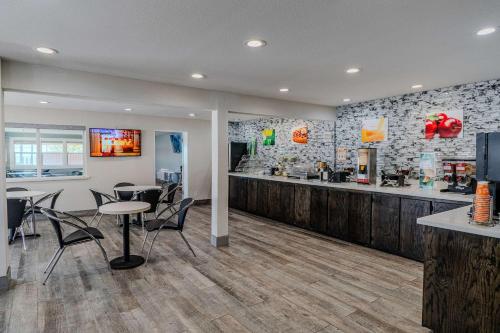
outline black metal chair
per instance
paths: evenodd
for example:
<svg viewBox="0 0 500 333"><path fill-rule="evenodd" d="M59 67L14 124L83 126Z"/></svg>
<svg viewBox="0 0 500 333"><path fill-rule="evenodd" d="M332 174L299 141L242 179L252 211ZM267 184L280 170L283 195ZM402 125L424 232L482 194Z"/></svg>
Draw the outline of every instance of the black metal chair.
<svg viewBox="0 0 500 333"><path fill-rule="evenodd" d="M10 229L10 241L14 240L18 232L20 232L22 237L23 247L26 251L25 235L24 237L23 224L24 218L27 201L26 199L7 199L8 228Z"/></svg>
<svg viewBox="0 0 500 333"><path fill-rule="evenodd" d="M134 195L135 193L131 191L114 191L116 192L116 196L119 200L124 201L131 201L134 197ZM133 186L136 184L125 182L120 182L113 187L116 188L128 186Z"/></svg>
<svg viewBox="0 0 500 333"><path fill-rule="evenodd" d="M55 192L46 195L41 198L35 202L34 203L34 208L35 214L42 214L41 211L42 206L41 205L45 202L50 200L50 203L48 208L53 209L54 209L58 199L61 194L64 190L62 189ZM27 208L25 214L25 218L28 218L32 213L33 212L31 208Z"/></svg>
<svg viewBox="0 0 500 333"><path fill-rule="evenodd" d="M178 183L170 183L166 182L162 184L162 187L165 192L164 193L161 197L159 202L164 203L170 205L174 203L175 196L176 192L179 187Z"/></svg>
<svg viewBox="0 0 500 333"><path fill-rule="evenodd" d="M28 189L27 188L19 187L10 187L12 188L8 188L7 187L6 192L11 192L24 191L28 191Z"/></svg>
<svg viewBox="0 0 500 333"><path fill-rule="evenodd" d="M172 230L177 231L189 249L196 258L196 254L183 234L183 230L185 223L185 219L189 208L193 205L194 201L192 198L185 198L163 209L158 215L156 219L147 221L145 223L145 227L147 232L144 239L141 251L142 252L150 232L157 231L151 243L146 259L147 264L154 243L161 230ZM160 218L164 213L169 212L173 205L175 211L165 218ZM172 221L177 215L177 222Z"/></svg>
<svg viewBox="0 0 500 333"><path fill-rule="evenodd" d="M96 203L97 208L95 213L89 223L91 226L92 224L97 217L97 222L96 227L98 227L102 218L103 214L99 213L99 208L103 205L113 202L116 202L120 201L116 198L108 194L96 191L97 190L89 189L93 196Z"/></svg>
<svg viewBox="0 0 500 333"><path fill-rule="evenodd" d="M104 239L103 235L97 228L89 227L87 223L81 219L73 215L67 213L61 212L46 208L42 208L41 211L50 221L55 231L57 238L59 247L54 254L44 270L44 275L50 267L50 270L43 283L44 286L50 276L66 248L72 246L88 242L93 241L98 245L101 251L110 271L112 270L105 250L101 244L99 239ZM62 224L78 229L64 237L61 225ZM70 223L69 219L75 221Z"/></svg>
<svg viewBox="0 0 500 333"><path fill-rule="evenodd" d="M150 189L152 190L147 190L140 193L139 192L139 197L140 201L146 202L150 204L150 208L146 211L142 212L142 228L144 231L144 225L146 219L147 221L147 215L145 214L149 214L153 213L154 215L154 219L158 218L157 217L157 211L160 201L160 196L162 195L163 191L160 189Z"/></svg>

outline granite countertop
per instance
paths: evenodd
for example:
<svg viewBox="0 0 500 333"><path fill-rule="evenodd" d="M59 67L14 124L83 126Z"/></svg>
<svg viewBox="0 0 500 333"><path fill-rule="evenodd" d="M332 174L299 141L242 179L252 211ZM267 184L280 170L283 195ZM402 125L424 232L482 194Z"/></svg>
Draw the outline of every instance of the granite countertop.
<svg viewBox="0 0 500 333"><path fill-rule="evenodd" d="M483 236L495 238L500 238L500 224L493 227L474 224L468 224L469 218L467 214L470 209L470 206L460 208L437 214L424 217L417 219L418 224L427 226L468 233Z"/></svg>
<svg viewBox="0 0 500 333"><path fill-rule="evenodd" d="M265 176L244 173L230 172L229 175L250 178L260 179L265 180L286 182L300 184L320 186L350 190L363 191L381 193L428 199L447 200L451 201L466 202L472 203L473 199L473 195L465 195L457 193L440 192L439 190L424 190L419 188L418 185L413 185L405 187L384 187L377 185L368 185L353 183L332 183L316 180L308 180L296 179L279 176Z"/></svg>

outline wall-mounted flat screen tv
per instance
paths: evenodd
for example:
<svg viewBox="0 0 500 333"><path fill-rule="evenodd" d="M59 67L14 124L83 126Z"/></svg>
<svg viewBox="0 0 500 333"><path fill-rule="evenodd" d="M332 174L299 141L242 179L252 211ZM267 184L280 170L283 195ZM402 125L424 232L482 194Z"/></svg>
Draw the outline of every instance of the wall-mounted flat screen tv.
<svg viewBox="0 0 500 333"><path fill-rule="evenodd" d="M131 129L117 129L95 128L89 128L90 141L90 157L116 157L137 156L141 156L141 130Z"/></svg>

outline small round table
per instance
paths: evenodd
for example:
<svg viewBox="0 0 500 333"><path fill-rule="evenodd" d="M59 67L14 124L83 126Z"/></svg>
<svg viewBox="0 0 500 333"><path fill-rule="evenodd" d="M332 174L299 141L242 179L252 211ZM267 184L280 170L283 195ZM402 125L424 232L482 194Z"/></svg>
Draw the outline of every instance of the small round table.
<svg viewBox="0 0 500 333"><path fill-rule="evenodd" d="M31 219L33 227L33 234L26 234L25 237L40 237L40 235L36 233L35 212L35 208L33 200L34 196L35 197L41 196L46 194L46 192L40 191L34 191L31 190L27 191L16 191L6 192L6 198L9 199L24 199L29 201L32 209ZM12 241L14 240L13 238Z"/></svg>
<svg viewBox="0 0 500 333"><path fill-rule="evenodd" d="M114 259L110 261L111 268L119 270L120 269L129 269L137 267L144 263L144 259L142 256L130 254L129 234L129 215L142 212L150 209L150 204L145 202L135 201L130 201L126 202L117 202L105 204L99 207L99 213L110 215L124 215L123 226L123 256Z"/></svg>

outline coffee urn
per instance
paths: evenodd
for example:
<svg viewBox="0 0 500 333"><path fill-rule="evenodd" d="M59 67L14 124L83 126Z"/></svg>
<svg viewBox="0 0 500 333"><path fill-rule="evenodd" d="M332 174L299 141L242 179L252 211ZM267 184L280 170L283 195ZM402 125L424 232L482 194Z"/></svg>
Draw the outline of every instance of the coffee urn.
<svg viewBox="0 0 500 333"><path fill-rule="evenodd" d="M376 148L359 148L358 151L357 177L357 183L366 184L376 184L377 173L376 170Z"/></svg>

